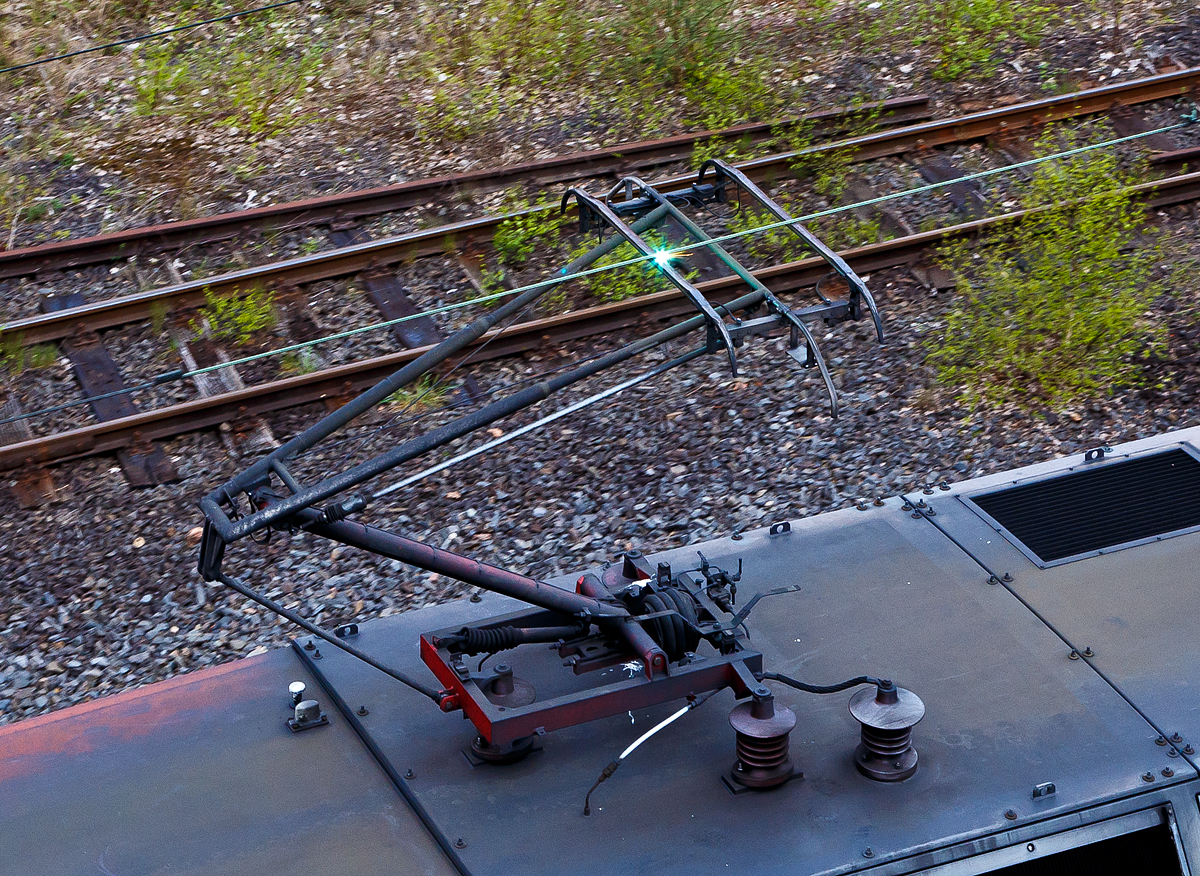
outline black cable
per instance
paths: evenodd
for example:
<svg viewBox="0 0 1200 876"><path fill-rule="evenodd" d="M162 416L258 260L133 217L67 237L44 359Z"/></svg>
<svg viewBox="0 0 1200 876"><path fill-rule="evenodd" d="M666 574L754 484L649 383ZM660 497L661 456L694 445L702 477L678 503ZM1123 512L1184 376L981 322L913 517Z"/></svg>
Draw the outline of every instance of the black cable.
<svg viewBox="0 0 1200 876"><path fill-rule="evenodd" d="M870 684L881 685L882 681L878 678L867 676L859 676L837 684L829 685L814 685L803 682L778 673L767 672L763 674L763 679L775 680L802 691L814 694L831 694L840 692L859 685Z"/></svg>
<svg viewBox="0 0 1200 876"><path fill-rule="evenodd" d="M9 73L32 67L81 55L140 42L215 23L304 2L304 0L283 0L269 5L231 13L190 24L176 26L172 28L114 42L82 49L56 56L36 60L0 69L0 74Z"/></svg>

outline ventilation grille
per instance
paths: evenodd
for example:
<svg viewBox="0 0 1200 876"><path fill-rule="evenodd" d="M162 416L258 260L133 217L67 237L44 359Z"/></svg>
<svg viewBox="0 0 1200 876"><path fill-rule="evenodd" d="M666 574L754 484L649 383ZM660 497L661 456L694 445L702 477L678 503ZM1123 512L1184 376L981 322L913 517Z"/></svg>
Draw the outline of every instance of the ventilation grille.
<svg viewBox="0 0 1200 876"><path fill-rule="evenodd" d="M997 876L1132 876L1139 873L1148 876L1178 876L1181 872L1179 860L1169 828L1164 824L1065 851L1036 860L1020 863L988 872Z"/></svg>
<svg viewBox="0 0 1200 876"><path fill-rule="evenodd" d="M1044 565L1200 525L1200 462L1180 448L1175 450L1104 465L970 498L977 506L1019 540Z"/></svg>

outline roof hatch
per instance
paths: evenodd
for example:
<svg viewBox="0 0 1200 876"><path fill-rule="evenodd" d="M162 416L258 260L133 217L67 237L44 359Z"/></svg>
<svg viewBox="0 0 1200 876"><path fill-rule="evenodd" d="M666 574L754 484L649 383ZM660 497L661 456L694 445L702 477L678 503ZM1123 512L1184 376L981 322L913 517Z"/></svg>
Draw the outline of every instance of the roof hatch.
<svg viewBox="0 0 1200 876"><path fill-rule="evenodd" d="M1111 462L1096 461L1072 471L969 497L967 501L978 509L1043 568L1178 534L1200 524L1200 460L1181 447L1170 450Z"/></svg>

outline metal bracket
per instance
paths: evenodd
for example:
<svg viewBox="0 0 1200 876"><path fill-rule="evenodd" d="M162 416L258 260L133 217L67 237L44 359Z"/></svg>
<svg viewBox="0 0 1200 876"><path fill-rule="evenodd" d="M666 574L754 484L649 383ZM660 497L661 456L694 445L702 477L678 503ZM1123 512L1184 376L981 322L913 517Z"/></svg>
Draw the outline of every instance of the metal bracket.
<svg viewBox="0 0 1200 876"><path fill-rule="evenodd" d="M1046 782L1035 785L1032 791L1032 800L1049 797L1056 794L1056 785L1052 782Z"/></svg>

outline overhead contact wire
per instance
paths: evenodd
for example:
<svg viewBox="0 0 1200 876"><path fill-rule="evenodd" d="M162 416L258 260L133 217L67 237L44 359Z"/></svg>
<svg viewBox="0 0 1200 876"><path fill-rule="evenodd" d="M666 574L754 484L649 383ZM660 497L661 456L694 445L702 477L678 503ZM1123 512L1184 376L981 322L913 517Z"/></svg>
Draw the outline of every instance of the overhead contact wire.
<svg viewBox="0 0 1200 876"><path fill-rule="evenodd" d="M0 420L1 425L82 405L97 400L144 390L173 381L191 378L221 369L309 348L320 344L390 327L415 319L436 315L541 288L547 288L607 271L653 262L657 258L675 259L688 254L696 246L688 246L673 250L666 250L651 256L643 255L554 277L524 286L472 298L409 315L340 332L189 371L170 372L141 385L30 412ZM909 196L928 192L973 180L1011 172L1050 161L1074 156L1190 126L1196 122L1194 115L1187 120L1176 124L1059 152L1020 162L865 200L710 238L704 244L721 243Z"/></svg>
<svg viewBox="0 0 1200 876"><path fill-rule="evenodd" d="M235 12L189 24L181 25L167 29L73 51L68 53L27 62L0 69L0 75L79 56L137 43L208 25L297 4L307 0L282 0L273 4Z"/></svg>

